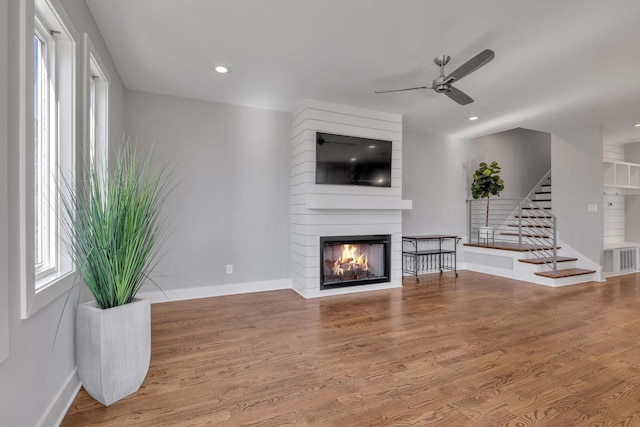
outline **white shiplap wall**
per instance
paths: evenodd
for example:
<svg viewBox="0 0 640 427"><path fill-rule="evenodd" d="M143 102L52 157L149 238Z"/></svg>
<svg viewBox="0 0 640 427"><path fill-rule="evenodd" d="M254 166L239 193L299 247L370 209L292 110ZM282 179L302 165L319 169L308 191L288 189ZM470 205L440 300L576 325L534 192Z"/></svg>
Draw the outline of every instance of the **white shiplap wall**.
<svg viewBox="0 0 640 427"><path fill-rule="evenodd" d="M411 206L411 201L402 201L402 116L398 115L309 100L292 114L291 235L291 274L293 288L305 298L401 286L401 256L402 210ZM317 131L352 136L392 141L392 182L390 188L326 185L315 185L315 148ZM354 235L367 235L388 234L392 236L391 251L391 282L385 283L320 291L319 240L321 236Z"/></svg>
<svg viewBox="0 0 640 427"><path fill-rule="evenodd" d="M604 244L616 243L625 241L625 196L619 191L614 188L610 188L604 187L604 207L603 211L604 229ZM603 145L603 159L606 161L625 161L624 149L624 145L620 143L613 143L605 141Z"/></svg>

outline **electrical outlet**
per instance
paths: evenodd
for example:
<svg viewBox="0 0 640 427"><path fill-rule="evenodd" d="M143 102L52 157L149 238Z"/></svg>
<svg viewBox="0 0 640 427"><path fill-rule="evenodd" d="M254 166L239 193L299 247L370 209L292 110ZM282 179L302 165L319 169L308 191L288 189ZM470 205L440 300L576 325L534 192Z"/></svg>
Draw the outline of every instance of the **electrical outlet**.
<svg viewBox="0 0 640 427"><path fill-rule="evenodd" d="M230 265L226 265L226 274L232 274L233 272L233 265L229 264Z"/></svg>

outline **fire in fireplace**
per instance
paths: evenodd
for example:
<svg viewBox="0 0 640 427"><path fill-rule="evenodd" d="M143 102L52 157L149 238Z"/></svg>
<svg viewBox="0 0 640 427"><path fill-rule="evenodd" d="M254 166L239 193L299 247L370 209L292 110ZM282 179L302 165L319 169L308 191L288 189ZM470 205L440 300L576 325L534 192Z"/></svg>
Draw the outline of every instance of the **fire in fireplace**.
<svg viewBox="0 0 640 427"><path fill-rule="evenodd" d="M386 282L390 280L389 274L390 268L390 235L368 235L364 236L333 236L320 238L320 290L324 289Z"/></svg>

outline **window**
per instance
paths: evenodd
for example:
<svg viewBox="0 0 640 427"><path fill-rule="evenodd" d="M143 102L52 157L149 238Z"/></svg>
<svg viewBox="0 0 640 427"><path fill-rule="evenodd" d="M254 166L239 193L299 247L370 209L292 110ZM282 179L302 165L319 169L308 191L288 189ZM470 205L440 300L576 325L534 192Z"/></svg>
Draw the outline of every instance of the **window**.
<svg viewBox="0 0 640 427"><path fill-rule="evenodd" d="M58 234L56 217L57 211L57 205L55 183L57 178L56 173L56 147L55 105L50 104L55 97L55 42L52 36L36 16L35 22L34 41L34 146L34 208L35 270L36 278L43 277L54 272L57 266L56 235Z"/></svg>
<svg viewBox="0 0 640 427"><path fill-rule="evenodd" d="M22 241L21 254L23 261L21 267L22 303L21 317L26 318L70 288L72 281L73 264L62 240L60 222L63 217L60 189L64 187L64 181L74 182L75 119L75 45L76 33L58 0L35 0L33 10L28 3L21 10L21 16L27 24L27 29L33 23L32 43L22 45L21 57L24 62L25 75L20 76L24 93L21 105L21 114L26 128L21 135L21 145L25 147L20 156L24 166L21 178L25 194L21 202L22 219L21 228Z"/></svg>
<svg viewBox="0 0 640 427"><path fill-rule="evenodd" d="M100 177L106 177L108 161L108 100L109 78L101 61L88 35L85 32L85 79L86 83L85 92L86 113L85 122L85 140L87 144L85 151L88 155L88 160L97 167Z"/></svg>

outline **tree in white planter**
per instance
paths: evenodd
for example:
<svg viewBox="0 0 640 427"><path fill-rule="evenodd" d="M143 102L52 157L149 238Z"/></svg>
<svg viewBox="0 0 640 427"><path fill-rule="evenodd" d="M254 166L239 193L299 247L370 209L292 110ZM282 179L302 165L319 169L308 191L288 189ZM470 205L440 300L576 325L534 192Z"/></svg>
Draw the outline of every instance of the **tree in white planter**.
<svg viewBox="0 0 640 427"><path fill-rule="evenodd" d="M499 175L501 169L496 161L493 161L489 164L482 162L480 163L478 168L473 175L473 181L471 187L471 194L474 199L483 198L487 198L486 208L485 227L489 227L489 205L491 196L499 196L500 192L504 190L504 183L502 179Z"/></svg>
<svg viewBox="0 0 640 427"><path fill-rule="evenodd" d="M111 175L102 177L94 163L89 165L85 180L74 187L68 183L69 195L63 202L66 213L64 225L77 271L96 301L79 305L76 321L76 361L81 382L89 394L106 406L136 391L142 383L149 367L150 357L150 305L148 300L135 299L136 294L147 280L165 230L160 211L168 196L168 174L166 168L153 169L150 155L144 158L138 156L134 147L128 140L118 154L114 171Z"/></svg>

